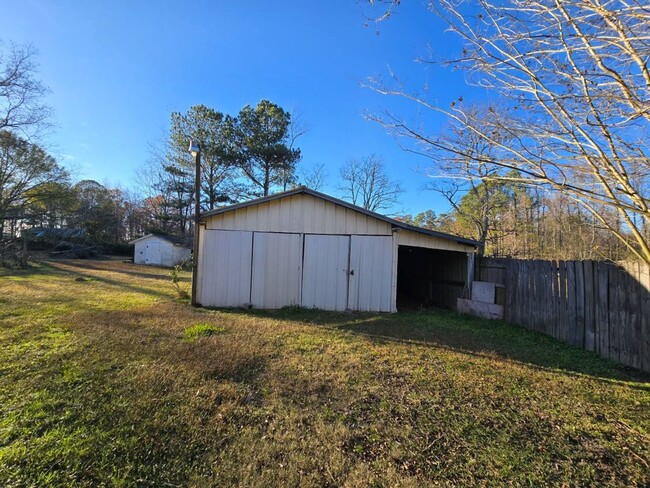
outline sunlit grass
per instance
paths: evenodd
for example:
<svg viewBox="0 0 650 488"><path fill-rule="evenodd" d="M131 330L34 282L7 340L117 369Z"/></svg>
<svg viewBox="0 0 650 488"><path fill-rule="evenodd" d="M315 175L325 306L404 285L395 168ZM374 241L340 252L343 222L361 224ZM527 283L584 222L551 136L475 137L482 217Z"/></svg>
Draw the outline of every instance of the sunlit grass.
<svg viewBox="0 0 650 488"><path fill-rule="evenodd" d="M0 486L231 486L418 486L436 484L459 485L646 485L650 484L650 388L648 378L543 336L502 323L475 320L443 311L400 315L340 314L291 308L275 312L195 309L177 300L166 270L115 262L66 261L43 263L27 271L0 274Z"/></svg>

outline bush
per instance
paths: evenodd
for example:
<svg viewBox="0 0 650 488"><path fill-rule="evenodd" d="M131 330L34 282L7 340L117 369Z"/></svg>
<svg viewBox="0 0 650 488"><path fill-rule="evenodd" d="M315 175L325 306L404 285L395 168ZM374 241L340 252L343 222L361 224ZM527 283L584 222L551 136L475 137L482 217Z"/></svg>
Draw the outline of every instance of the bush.
<svg viewBox="0 0 650 488"><path fill-rule="evenodd" d="M188 285L181 285L180 274L182 270L182 264L175 266L170 272L169 274L171 278L171 284L180 299L189 299Z"/></svg>

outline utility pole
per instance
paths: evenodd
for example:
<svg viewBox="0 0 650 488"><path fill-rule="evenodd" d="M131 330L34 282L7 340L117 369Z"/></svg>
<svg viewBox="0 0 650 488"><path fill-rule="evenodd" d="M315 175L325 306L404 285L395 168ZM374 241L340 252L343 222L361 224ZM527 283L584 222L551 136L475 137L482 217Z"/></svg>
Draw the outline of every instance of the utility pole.
<svg viewBox="0 0 650 488"><path fill-rule="evenodd" d="M200 174L201 170L200 161L200 147L197 141L192 140L190 143L189 151L195 160L195 180L194 197L195 201L194 224L192 271L191 302L192 306L199 306L197 299L197 287L198 265L199 239L200 211Z"/></svg>

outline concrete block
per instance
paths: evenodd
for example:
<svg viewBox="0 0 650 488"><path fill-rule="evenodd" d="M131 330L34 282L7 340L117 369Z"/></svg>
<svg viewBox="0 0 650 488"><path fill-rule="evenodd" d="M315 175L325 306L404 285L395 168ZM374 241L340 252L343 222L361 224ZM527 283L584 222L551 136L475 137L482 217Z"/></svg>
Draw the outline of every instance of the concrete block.
<svg viewBox="0 0 650 488"><path fill-rule="evenodd" d="M472 291L471 300L479 302L493 304L495 303L495 283L478 281L472 281Z"/></svg>
<svg viewBox="0 0 650 488"><path fill-rule="evenodd" d="M499 305L458 298L457 301L457 311L460 313L464 313L487 319L502 319L504 315L504 306Z"/></svg>

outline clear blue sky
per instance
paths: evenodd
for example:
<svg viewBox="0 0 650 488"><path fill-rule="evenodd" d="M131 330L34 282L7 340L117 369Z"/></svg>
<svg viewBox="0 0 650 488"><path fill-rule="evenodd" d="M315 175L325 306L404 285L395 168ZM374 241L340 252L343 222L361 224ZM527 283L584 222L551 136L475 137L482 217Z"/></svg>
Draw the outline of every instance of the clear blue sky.
<svg viewBox="0 0 650 488"><path fill-rule="evenodd" d="M401 181L407 191L398 210L414 213L427 209L446 211L448 206L433 193L419 191L426 179L415 171L428 160L403 152L382 127L363 118L364 113L387 108L410 117L419 117L412 103L381 95L359 85L369 76L387 75L390 67L415 91L422 91L425 84L442 106L470 93L461 74L436 66L424 67L413 59L427 54L429 47L442 56L459 52L459 43L426 8L426 0L403 1L393 17L379 26L379 36L374 25L367 27L361 6L354 0L303 1L228 1L124 0L102 1L0 0L0 40L34 44L39 53L39 76L51 91L48 101L54 110L55 129L49 140L55 154L80 169L79 177L128 186L133 185L135 173L149 158L150 146L161 139L172 111L182 111L199 102L234 115L242 107L265 98L300 113L312 129L300 141L304 164L325 163L329 177L325 191L337 195L338 168L347 159L377 153L385 158L389 175ZM422 120L431 131L436 131L444 121L433 113L421 113Z"/></svg>

